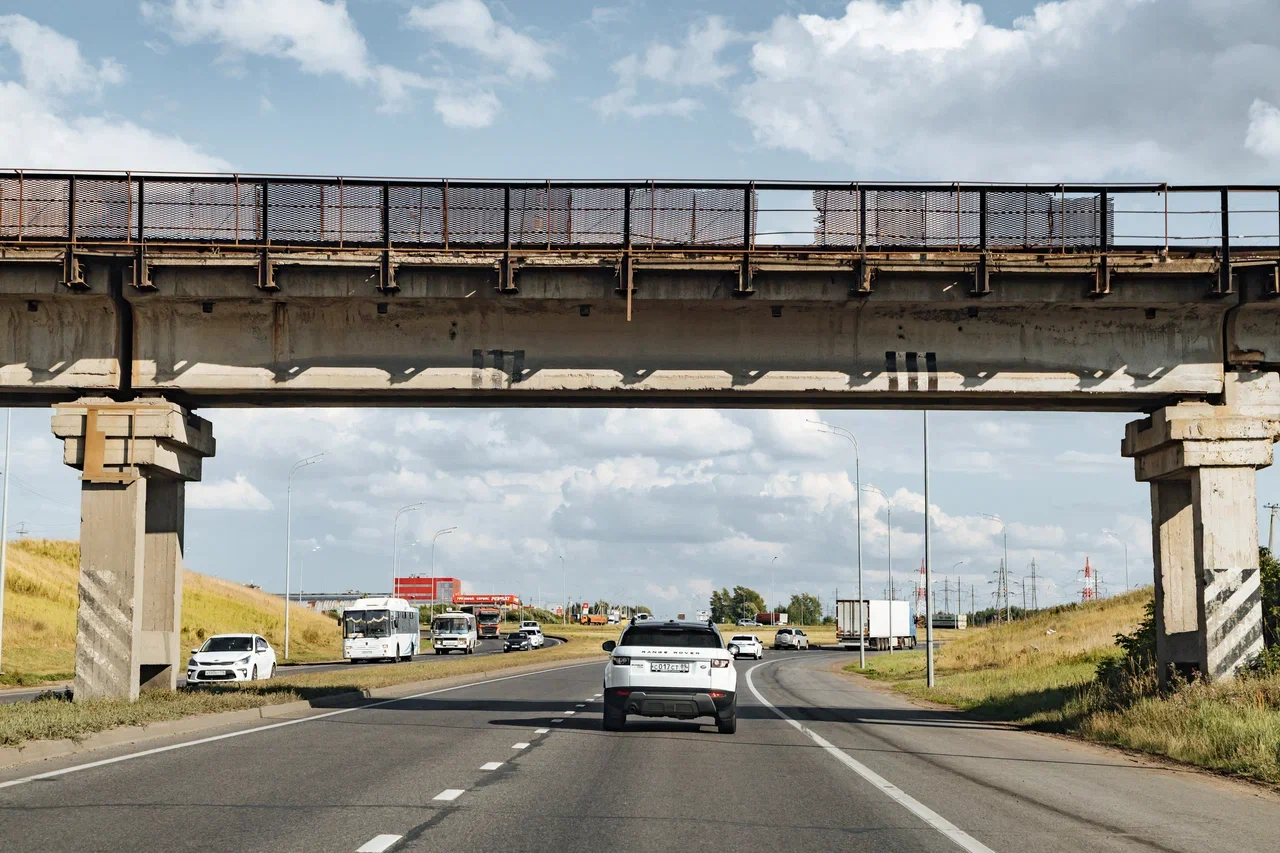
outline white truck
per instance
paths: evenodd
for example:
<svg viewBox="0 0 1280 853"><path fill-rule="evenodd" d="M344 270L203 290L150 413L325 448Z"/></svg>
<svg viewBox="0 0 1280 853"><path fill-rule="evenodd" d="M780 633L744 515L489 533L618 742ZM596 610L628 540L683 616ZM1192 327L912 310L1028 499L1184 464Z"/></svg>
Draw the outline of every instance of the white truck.
<svg viewBox="0 0 1280 853"><path fill-rule="evenodd" d="M842 599L837 601L837 641L846 648L864 643L868 650L908 649L916 646L915 618L910 602L898 600L864 600ZM859 634L859 624L863 625L863 633Z"/></svg>

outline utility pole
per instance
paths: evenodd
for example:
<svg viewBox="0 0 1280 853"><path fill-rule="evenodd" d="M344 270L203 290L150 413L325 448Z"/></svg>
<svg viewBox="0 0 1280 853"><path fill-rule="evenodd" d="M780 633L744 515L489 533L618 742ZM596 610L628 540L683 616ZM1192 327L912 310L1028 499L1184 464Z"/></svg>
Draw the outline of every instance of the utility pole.
<svg viewBox="0 0 1280 853"><path fill-rule="evenodd" d="M1031 587L1030 606L1032 610L1038 610L1037 587L1037 565L1034 557L1030 564L1030 573Z"/></svg>
<svg viewBox="0 0 1280 853"><path fill-rule="evenodd" d="M285 617L284 634L284 659L289 660L290 618L289 598L291 582L291 561L292 549L291 526L291 488L292 478L299 469L317 463L325 453L323 452L295 461L288 474L287 481L286 540L286 572L284 596Z"/></svg>
<svg viewBox="0 0 1280 853"><path fill-rule="evenodd" d="M1277 512L1280 508L1280 504L1273 503L1264 505L1265 508L1270 510L1270 517L1268 541L1268 550L1275 556L1274 543L1275 525Z"/></svg>
<svg viewBox="0 0 1280 853"><path fill-rule="evenodd" d="M933 642L933 620L934 612L929 596L932 578L931 519L930 503L929 436L928 429L929 421L927 408L922 414L922 444L924 487L924 533L926 602L929 602L929 609L926 615L926 674L927 687L935 687L934 647ZM911 625L911 636L915 638L915 626Z"/></svg>

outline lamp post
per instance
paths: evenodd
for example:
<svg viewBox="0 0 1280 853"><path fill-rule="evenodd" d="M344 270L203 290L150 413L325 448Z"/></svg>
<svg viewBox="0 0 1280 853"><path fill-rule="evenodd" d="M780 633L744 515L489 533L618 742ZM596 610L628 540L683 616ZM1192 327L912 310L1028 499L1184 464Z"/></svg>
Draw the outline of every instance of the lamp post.
<svg viewBox="0 0 1280 853"><path fill-rule="evenodd" d="M893 650L893 589L892 566L892 539L891 504L887 495L879 488L869 484L861 487L861 488L878 493L886 500L887 530L888 572L890 601L889 620L889 631L891 640L889 650L891 655Z"/></svg>
<svg viewBox="0 0 1280 853"><path fill-rule="evenodd" d="M389 597L395 597L396 589L396 579L398 576L398 522L400 517L404 514L410 512L415 511L426 503L426 501L421 501L416 503L401 507L396 513L393 520L393 551L392 582L390 589Z"/></svg>
<svg viewBox="0 0 1280 853"><path fill-rule="evenodd" d="M291 587L291 558L292 548L291 525L291 489L292 477L300 469L316 463L326 454L322 452L305 458L297 460L290 469L287 479L286 545L286 578L284 599L285 615L284 660L288 660L289 656L290 623L289 600L289 595Z"/></svg>
<svg viewBox="0 0 1280 853"><path fill-rule="evenodd" d="M1120 537L1112 531L1103 529L1104 534L1120 542L1124 549L1125 581L1125 591L1130 590L1129 579L1127 541Z"/></svg>
<svg viewBox="0 0 1280 853"><path fill-rule="evenodd" d="M861 523L860 500L861 487L860 476L860 454L856 438L850 430L811 419L810 423L818 424L822 427L820 431L846 438L853 446L855 457L855 501L857 554L858 604L859 622L858 628L859 644L859 669L865 669L865 629L866 607L864 603L861 540Z"/></svg>
<svg viewBox="0 0 1280 853"><path fill-rule="evenodd" d="M770 596L775 598L775 602L771 611L773 619L773 626L777 627L777 612L776 589L776 580L775 565L778 557L776 554L771 561L771 573Z"/></svg>
<svg viewBox="0 0 1280 853"><path fill-rule="evenodd" d="M568 612L567 583L567 572L563 555L558 555L562 565L562 603L563 607L562 614L562 625L566 625Z"/></svg>
<svg viewBox="0 0 1280 853"><path fill-rule="evenodd" d="M301 602L304 572L304 563L303 556L300 556L299 589L296 601L300 604ZM321 549L321 545L317 545L308 552L303 551L303 554L308 553L313 553Z"/></svg>
<svg viewBox="0 0 1280 853"><path fill-rule="evenodd" d="M11 434L12 408L6 410L5 451L3 473L3 488L0 494L0 660L2 660L2 651L4 598L7 549L7 530L8 498L11 469Z"/></svg>
<svg viewBox="0 0 1280 853"><path fill-rule="evenodd" d="M930 516L930 485L928 453L929 449L928 426L928 410L922 413L923 474L924 478L924 522L925 556L925 596L926 618L926 654L927 686L933 687L935 683L933 635L933 607L931 595L932 574Z"/></svg>
<svg viewBox="0 0 1280 853"><path fill-rule="evenodd" d="M1004 596L1006 608L1006 624L1011 623L1011 606L1008 588L1009 584L1008 579L1009 567L1007 545L1007 525L999 515L984 513L980 514L985 517L996 521L1001 525L1003 542L1004 559L1000 593Z"/></svg>
<svg viewBox="0 0 1280 853"><path fill-rule="evenodd" d="M432 598L431 611L431 615L434 616L437 597L436 578L434 566L434 552L436 540L442 535L446 535L455 531L458 527L453 526L436 531L433 535L430 560Z"/></svg>

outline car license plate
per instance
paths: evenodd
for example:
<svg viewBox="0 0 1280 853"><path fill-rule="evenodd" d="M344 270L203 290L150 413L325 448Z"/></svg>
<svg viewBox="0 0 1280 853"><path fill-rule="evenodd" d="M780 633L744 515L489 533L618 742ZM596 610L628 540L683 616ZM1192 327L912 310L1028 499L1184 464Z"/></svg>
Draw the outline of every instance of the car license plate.
<svg viewBox="0 0 1280 853"><path fill-rule="evenodd" d="M208 676L221 676L227 674L227 670L213 669L207 669L209 670L204 670L201 674Z"/></svg>
<svg viewBox="0 0 1280 853"><path fill-rule="evenodd" d="M650 665L651 670L655 672L682 673L686 673L690 671L690 664L686 662L652 662Z"/></svg>

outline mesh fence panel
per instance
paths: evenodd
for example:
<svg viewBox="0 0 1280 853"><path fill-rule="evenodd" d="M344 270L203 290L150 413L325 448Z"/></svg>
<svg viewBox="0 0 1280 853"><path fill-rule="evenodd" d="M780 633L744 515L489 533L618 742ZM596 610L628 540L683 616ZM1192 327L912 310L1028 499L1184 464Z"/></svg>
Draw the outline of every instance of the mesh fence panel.
<svg viewBox="0 0 1280 853"><path fill-rule="evenodd" d="M75 186L76 206L75 226L77 240L127 240L135 235L137 218L137 184L126 180L114 180L78 179Z"/></svg>
<svg viewBox="0 0 1280 853"><path fill-rule="evenodd" d="M382 224L383 191L380 185L344 183L338 184L271 183L268 187L268 236L271 241L289 244L328 243L381 244L384 239Z"/></svg>
<svg viewBox="0 0 1280 853"><path fill-rule="evenodd" d="M68 217L69 181L62 179L22 179L14 178L0 178L0 235L9 238L45 238L68 237Z"/></svg>
<svg viewBox="0 0 1280 853"><path fill-rule="evenodd" d="M257 242L261 233L261 208L262 186L256 183L244 182L192 182L147 180L143 185L143 235L145 240L176 241Z"/></svg>
<svg viewBox="0 0 1280 853"><path fill-rule="evenodd" d="M392 185L389 192L390 210L389 219L393 244L402 245L436 245L444 243L443 188L428 186Z"/></svg>
<svg viewBox="0 0 1280 853"><path fill-rule="evenodd" d="M633 244L674 245L741 245L745 243L743 226L745 195L741 189L696 189L659 187L632 190L631 231Z"/></svg>
<svg viewBox="0 0 1280 853"><path fill-rule="evenodd" d="M505 193L503 187L449 186L446 208L448 218L447 241L451 244L471 244L488 245L501 244L505 241L504 226Z"/></svg>

